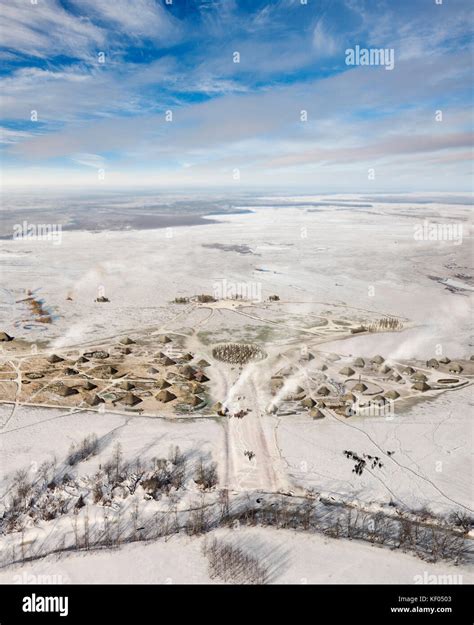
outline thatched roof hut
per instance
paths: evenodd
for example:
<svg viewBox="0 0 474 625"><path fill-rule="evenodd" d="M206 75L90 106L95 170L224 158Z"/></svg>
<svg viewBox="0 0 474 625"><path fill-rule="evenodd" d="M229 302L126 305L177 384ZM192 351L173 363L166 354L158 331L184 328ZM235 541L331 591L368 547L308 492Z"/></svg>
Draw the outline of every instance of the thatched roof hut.
<svg viewBox="0 0 474 625"><path fill-rule="evenodd" d="M93 406L100 405L98 404L104 403L104 401L98 394L94 394L85 398L84 400L88 405Z"/></svg>
<svg viewBox="0 0 474 625"><path fill-rule="evenodd" d="M411 377L412 380L419 381L427 381L428 378L427 377L424 373L420 371L416 371Z"/></svg>
<svg viewBox="0 0 474 625"><path fill-rule="evenodd" d="M165 356L165 357L161 359L161 364L163 364L165 366L170 366L176 364L176 363L174 360L167 356Z"/></svg>
<svg viewBox="0 0 474 625"><path fill-rule="evenodd" d="M343 400L348 403L355 403L357 400L356 396L353 393L349 392L345 394L342 397Z"/></svg>
<svg viewBox="0 0 474 625"><path fill-rule="evenodd" d="M359 357L355 359L353 363L353 366L361 368L365 366L365 361L363 358Z"/></svg>
<svg viewBox="0 0 474 625"><path fill-rule="evenodd" d="M393 370L388 365L384 364L380 369L380 372L384 374L387 374L391 372Z"/></svg>
<svg viewBox="0 0 474 625"><path fill-rule="evenodd" d="M186 403L193 407L195 407L199 406L203 404L205 400L200 397L197 395L192 395L184 402Z"/></svg>
<svg viewBox="0 0 474 625"><path fill-rule="evenodd" d="M14 337L11 336L6 333L7 332L1 331L0 334L0 342L7 342L12 341Z"/></svg>
<svg viewBox="0 0 474 625"><path fill-rule="evenodd" d="M63 358L55 354L52 354L47 358L48 362L52 364L62 362L65 360Z"/></svg>
<svg viewBox="0 0 474 625"><path fill-rule="evenodd" d="M163 389L169 388L171 385L168 381L163 378L159 378L161 379L157 380L156 385L158 388Z"/></svg>
<svg viewBox="0 0 474 625"><path fill-rule="evenodd" d="M306 407L307 408L311 408L316 405L316 404L315 400L310 397L305 397L301 402L302 406Z"/></svg>
<svg viewBox="0 0 474 625"><path fill-rule="evenodd" d="M439 359L439 363L444 364L449 364L451 362L449 358L447 357L443 357Z"/></svg>
<svg viewBox="0 0 474 625"><path fill-rule="evenodd" d="M128 381L123 381L120 385L120 387L124 390L129 391L136 387L135 386L132 382Z"/></svg>
<svg viewBox="0 0 474 625"><path fill-rule="evenodd" d="M352 389L352 391L354 391L362 393L368 389L366 388L368 388L366 384L362 382L358 382Z"/></svg>
<svg viewBox="0 0 474 625"><path fill-rule="evenodd" d="M410 366L407 366L402 369L402 372L408 375L411 375L415 373L415 369L414 368Z"/></svg>
<svg viewBox="0 0 474 625"><path fill-rule="evenodd" d="M463 371L463 367L457 362L453 362L449 364L448 368L451 373L460 373Z"/></svg>
<svg viewBox="0 0 474 625"><path fill-rule="evenodd" d="M90 361L89 360L89 359L84 356L80 356L76 361L76 364L84 364Z"/></svg>
<svg viewBox="0 0 474 625"><path fill-rule="evenodd" d="M197 366L200 368L205 368L210 366L210 363L204 359L200 359L197 363Z"/></svg>
<svg viewBox="0 0 474 625"><path fill-rule="evenodd" d="M194 377L198 371L189 365L185 365L185 366L180 367L179 372L185 379L190 380L194 379Z"/></svg>
<svg viewBox="0 0 474 625"><path fill-rule="evenodd" d="M325 416L319 408L312 408L309 413L312 418L315 419L320 419L325 418Z"/></svg>
<svg viewBox="0 0 474 625"><path fill-rule="evenodd" d="M97 385L88 380L87 381L86 380L82 386L80 387L86 390L92 390L98 387L97 386Z"/></svg>
<svg viewBox="0 0 474 625"><path fill-rule="evenodd" d="M132 393L131 392L127 392L119 401L123 404L129 406L133 406L143 401L140 398Z"/></svg>
<svg viewBox="0 0 474 625"><path fill-rule="evenodd" d="M79 391L75 388L70 387L66 385L60 384L54 388L54 392L58 395L62 397L72 396L70 395L78 394Z"/></svg>
<svg viewBox="0 0 474 625"><path fill-rule="evenodd" d="M228 409L224 407L222 403L218 401L219 402L214 403L212 407L212 410L221 416L224 416L228 411Z"/></svg>
<svg viewBox="0 0 474 625"><path fill-rule="evenodd" d="M390 377L391 380L398 382L402 380L403 379L401 375L396 372L394 372Z"/></svg>
<svg viewBox="0 0 474 625"><path fill-rule="evenodd" d="M426 382L422 381L417 381L412 387L412 389L417 390L423 392L430 390L431 388Z"/></svg>
<svg viewBox="0 0 474 625"><path fill-rule="evenodd" d="M385 359L380 355L377 355L371 359L371 363L379 365L383 364L383 363Z"/></svg>
<svg viewBox="0 0 474 625"><path fill-rule="evenodd" d="M338 372L342 375L350 377L350 376L354 375L355 372L351 367L347 366L343 368Z"/></svg>
<svg viewBox="0 0 474 625"><path fill-rule="evenodd" d="M164 403L167 403L176 399L176 395L170 392L169 390L165 389L166 390L161 390L156 396L156 398L160 401Z"/></svg>
<svg viewBox="0 0 474 625"><path fill-rule="evenodd" d="M166 344L172 342L172 340L169 336L165 335L161 335L158 337L158 341L163 344Z"/></svg>
<svg viewBox="0 0 474 625"><path fill-rule="evenodd" d="M204 383L209 381L209 378L201 371L200 371L195 374L195 379L199 382Z"/></svg>
<svg viewBox="0 0 474 625"><path fill-rule="evenodd" d="M159 370L156 368L152 366L148 368L147 373L154 375L159 373Z"/></svg>
<svg viewBox="0 0 474 625"><path fill-rule="evenodd" d="M317 390L317 394L322 396L326 396L330 395L331 391L330 390L327 386L323 385Z"/></svg>
<svg viewBox="0 0 474 625"><path fill-rule="evenodd" d="M395 390L390 390L384 393L385 398L389 400L394 400L400 397L400 394Z"/></svg>
<svg viewBox="0 0 474 625"><path fill-rule="evenodd" d="M435 368L435 369L439 368L439 364L440 364L438 360L434 358L430 358L426 363L426 366L430 368Z"/></svg>
<svg viewBox="0 0 474 625"><path fill-rule="evenodd" d="M129 337L128 336L121 339L120 338L120 343L124 345L129 345L137 343Z"/></svg>

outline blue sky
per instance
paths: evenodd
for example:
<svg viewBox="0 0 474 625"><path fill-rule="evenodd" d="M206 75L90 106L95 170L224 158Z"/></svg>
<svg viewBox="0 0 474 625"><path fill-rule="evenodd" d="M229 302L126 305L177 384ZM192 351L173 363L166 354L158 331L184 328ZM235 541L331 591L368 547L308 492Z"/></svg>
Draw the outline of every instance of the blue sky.
<svg viewBox="0 0 474 625"><path fill-rule="evenodd" d="M372 0L256 0L150 0L36 0L1 0L1 70L0 75L3 182L6 187L79 187L83 188L158 187L261 187L321 191L398 190L469 190L471 185L472 107L472 31L474 4L466 0ZM393 50L395 67L346 65L346 49L360 48Z"/></svg>

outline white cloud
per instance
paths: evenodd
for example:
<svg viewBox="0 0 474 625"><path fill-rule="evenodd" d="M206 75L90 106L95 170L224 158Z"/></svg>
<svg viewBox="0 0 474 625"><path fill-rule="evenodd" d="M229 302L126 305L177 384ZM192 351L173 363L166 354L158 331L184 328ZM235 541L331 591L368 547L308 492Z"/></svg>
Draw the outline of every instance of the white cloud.
<svg viewBox="0 0 474 625"><path fill-rule="evenodd" d="M79 18L64 10L60 3L56 0L44 0L35 4L22 0L10 0L2 4L2 45L24 54L39 57L47 57L51 55L65 54L75 58L82 58L89 57L98 47L102 46L105 40L105 31L85 18Z"/></svg>
<svg viewBox="0 0 474 625"><path fill-rule="evenodd" d="M330 34L323 22L323 20L319 20L313 32L313 41L312 39L313 48L319 58L329 57L335 54L339 48L335 37Z"/></svg>

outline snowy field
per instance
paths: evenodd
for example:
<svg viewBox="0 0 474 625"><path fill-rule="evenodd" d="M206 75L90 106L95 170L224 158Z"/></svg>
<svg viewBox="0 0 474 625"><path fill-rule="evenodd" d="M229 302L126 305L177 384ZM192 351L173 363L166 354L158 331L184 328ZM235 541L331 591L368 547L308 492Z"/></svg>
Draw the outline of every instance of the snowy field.
<svg viewBox="0 0 474 625"><path fill-rule="evenodd" d="M0 328L19 340L53 349L84 345L123 335L144 336L163 328L199 338L204 349L221 340L256 340L273 354L286 344L305 343L299 328L317 327L318 316L327 310L348 320L387 315L403 318L407 326L402 332L318 339L318 349L347 356L383 354L386 359L470 358L474 351L471 341L473 272L470 266L472 243L468 204L434 198L428 203L404 197L386 199L354 196L262 197L235 206L248 212L211 215L219 223L121 231L63 231L59 246L50 241L0 240L2 283L0 293ZM447 515L454 510L472 511L472 383L461 389L402 405L393 418L369 417L310 419L305 412L283 416L264 415L255 430L256 420L228 423L208 417L184 420L42 408L0 405L0 503L6 503L14 472L25 468L33 477L43 462L62 461L71 446L94 432L99 439L99 453L76 466L77 479L98 471L119 443L126 461L166 456L170 447L178 445L193 464L199 456L216 461L220 484L243 490L262 489L323 493L369 506L393 503L414 511L427 506L433 513ZM413 583L418 574L462 574L464 583L471 579L465 565L429 564L407 554L352 541L338 540L286 530L247 528L235 533L250 551L272 552L273 583ZM107 552L54 556L0 570L0 582L9 583L17 575L59 575L68 582L206 583L209 579L206 561L201 549L203 538L176 537L126 546ZM228 285L251 284L263 300L277 293L285 307L275 313L256 300L246 316L227 309L185 311L173 298L215 292L224 279ZM462 240L417 240L413 233L426 222L463 225ZM225 379L225 368L218 368L210 383L213 390L237 396L255 378L252 394L259 395L257 369L232 387ZM357 476L342 451L347 450L384 457L383 467ZM266 476L259 467L242 480L229 480L229 472L242 473L242 451L250 445L263 454ZM29 290L41 301L53 317L53 324L36 323L20 301ZM101 304L94 301L102 293L111 301ZM43 523L41 531L53 528L56 520Z"/></svg>

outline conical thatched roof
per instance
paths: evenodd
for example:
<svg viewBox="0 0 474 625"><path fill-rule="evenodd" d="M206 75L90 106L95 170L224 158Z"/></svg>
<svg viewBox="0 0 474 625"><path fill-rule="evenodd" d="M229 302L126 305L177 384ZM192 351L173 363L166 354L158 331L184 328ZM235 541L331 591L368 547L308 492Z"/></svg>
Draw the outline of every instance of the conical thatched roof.
<svg viewBox="0 0 474 625"><path fill-rule="evenodd" d="M342 398L345 402L349 402L353 403L357 401L357 400L356 396L352 393L351 394L350 392L343 395Z"/></svg>
<svg viewBox="0 0 474 625"><path fill-rule="evenodd" d="M309 408L311 408L316 405L316 404L315 400L310 397L305 397L301 402L302 406Z"/></svg>
<svg viewBox="0 0 474 625"><path fill-rule="evenodd" d="M222 403L218 401L219 402L214 403L212 407L212 410L218 414L222 416L227 412L227 411L226 407L225 409Z"/></svg>
<svg viewBox="0 0 474 625"><path fill-rule="evenodd" d="M392 371L391 367L385 364L380 368L380 372L384 374L390 373Z"/></svg>
<svg viewBox="0 0 474 625"><path fill-rule="evenodd" d="M123 381L120 386L123 389L129 391L136 387L135 386L132 382L128 381Z"/></svg>
<svg viewBox="0 0 474 625"><path fill-rule="evenodd" d="M402 372L408 375L413 375L411 374L415 373L415 369L414 368L410 366L407 366L402 369Z"/></svg>
<svg viewBox="0 0 474 625"><path fill-rule="evenodd" d="M127 392L120 400L120 403L125 404L123 405L133 406L141 402L142 400L131 392Z"/></svg>
<svg viewBox="0 0 474 625"><path fill-rule="evenodd" d="M430 368L436 368L436 370L439 366L439 362L437 359L433 358L426 362L426 366Z"/></svg>
<svg viewBox="0 0 474 625"><path fill-rule="evenodd" d="M71 395L78 394L78 390L75 388L70 387L66 385L58 385L58 386L54 388L54 392L62 397L66 397Z"/></svg>
<svg viewBox="0 0 474 625"><path fill-rule="evenodd" d="M186 403L194 407L196 407L200 405L204 402L204 399L203 399L197 395L192 395Z"/></svg>
<svg viewBox="0 0 474 625"><path fill-rule="evenodd" d="M462 372L463 368L458 362L451 362L448 367L449 371L454 373L458 373Z"/></svg>
<svg viewBox="0 0 474 625"><path fill-rule="evenodd" d="M157 338L160 343L165 344L172 342L171 338L169 336L165 335L161 335Z"/></svg>
<svg viewBox="0 0 474 625"><path fill-rule="evenodd" d="M319 408L312 408L309 413L312 418L315 419L320 419L325 417L325 416L321 411Z"/></svg>
<svg viewBox="0 0 474 625"><path fill-rule="evenodd" d="M63 361L65 360L61 357L55 354L52 354L47 358L48 362L54 364L54 363L58 363Z"/></svg>
<svg viewBox="0 0 474 625"><path fill-rule="evenodd" d="M324 385L318 388L317 393L319 395L326 396L330 395L330 391L327 386Z"/></svg>
<svg viewBox="0 0 474 625"><path fill-rule="evenodd" d="M444 357L439 359L439 363L445 364L449 364L450 363L450 359L448 357Z"/></svg>
<svg viewBox="0 0 474 625"><path fill-rule="evenodd" d="M195 378L198 382L204 383L210 380L209 379L201 370L200 372L196 373Z"/></svg>
<svg viewBox="0 0 474 625"><path fill-rule="evenodd" d="M322 371L328 370L326 369L328 368L326 364L323 363L320 368L321 372Z"/></svg>
<svg viewBox="0 0 474 625"><path fill-rule="evenodd" d="M390 377L391 380L395 381L399 382L398 381L402 380L402 376L395 372Z"/></svg>
<svg viewBox="0 0 474 625"><path fill-rule="evenodd" d="M353 363L353 366L358 367L364 367L365 365L365 361L363 358L359 357L355 359Z"/></svg>
<svg viewBox="0 0 474 625"><path fill-rule="evenodd" d="M355 372L351 367L347 366L343 368L338 372L342 375L346 376L350 376L349 377L353 375L354 375Z"/></svg>
<svg viewBox="0 0 474 625"><path fill-rule="evenodd" d="M200 359L197 363L197 366L201 368L205 368L210 366L210 363L204 359Z"/></svg>
<svg viewBox="0 0 474 625"><path fill-rule="evenodd" d="M412 390L413 389L423 392L430 390L431 388L426 382L422 381L418 381L412 386Z"/></svg>
<svg viewBox="0 0 474 625"><path fill-rule="evenodd" d="M174 360L167 356L165 356L165 357L161 359L161 363L165 366L170 366L176 364Z"/></svg>
<svg viewBox="0 0 474 625"><path fill-rule="evenodd" d="M163 378L162 378L158 380L157 379L156 385L158 388L163 389L169 388L171 385L168 381Z"/></svg>
<svg viewBox="0 0 474 625"><path fill-rule="evenodd" d="M338 355L334 353L329 353L326 357L328 361L335 362L341 359L342 358Z"/></svg>
<svg viewBox="0 0 474 625"><path fill-rule="evenodd" d="M377 364L379 365L383 363L384 362L384 358L381 355L377 355L371 359L371 363Z"/></svg>
<svg viewBox="0 0 474 625"><path fill-rule="evenodd" d="M121 339L120 338L120 343L124 345L129 345L137 343L129 337L128 336Z"/></svg>
<svg viewBox="0 0 474 625"><path fill-rule="evenodd" d="M385 398L390 400L394 400L400 397L400 395L397 391L393 390L390 390L385 393Z"/></svg>
<svg viewBox="0 0 474 625"><path fill-rule="evenodd" d="M159 370L152 366L148 368L147 372L150 374L154 375L159 373Z"/></svg>
<svg viewBox="0 0 474 625"><path fill-rule="evenodd" d="M165 403L172 401L176 399L176 395L175 395L166 389L165 390L161 390L156 396L157 399L162 402Z"/></svg>
<svg viewBox="0 0 474 625"><path fill-rule="evenodd" d="M132 351L130 348L126 347L122 349L121 348L121 353L125 355L128 355L133 352Z"/></svg>
<svg viewBox="0 0 474 625"><path fill-rule="evenodd" d="M104 403L104 401L99 395L95 394L85 398L85 401L88 405L93 406L100 405L98 404Z"/></svg>
<svg viewBox="0 0 474 625"><path fill-rule="evenodd" d="M190 353L185 353L185 354L181 356L181 359L186 361L190 361L194 358L192 354Z"/></svg>
<svg viewBox="0 0 474 625"><path fill-rule="evenodd" d="M186 379L190 380L194 378L194 377L197 372L197 370L193 368L193 367L189 365L185 365L179 369L179 373Z"/></svg>
<svg viewBox="0 0 474 625"><path fill-rule="evenodd" d="M89 359L84 356L80 356L76 361L76 364L83 364L89 362Z"/></svg>
<svg viewBox="0 0 474 625"><path fill-rule="evenodd" d="M1 330L0 335L0 342L5 342L12 341L13 339L13 337L12 337L5 332Z"/></svg>
<svg viewBox="0 0 474 625"><path fill-rule="evenodd" d="M351 389L354 391L358 392L362 392L366 391L368 387L363 382L359 382Z"/></svg>
<svg viewBox="0 0 474 625"><path fill-rule="evenodd" d="M426 375L420 371L417 371L411 376L413 380L420 381L427 381L427 379L428 379Z"/></svg>
<svg viewBox="0 0 474 625"><path fill-rule="evenodd" d="M92 390L98 387L96 385L90 381L86 381L82 386L83 389L88 390Z"/></svg>

